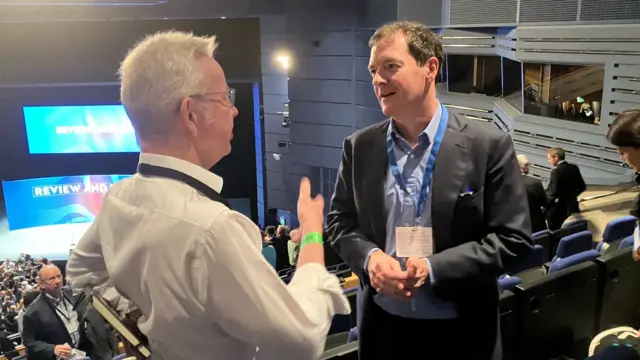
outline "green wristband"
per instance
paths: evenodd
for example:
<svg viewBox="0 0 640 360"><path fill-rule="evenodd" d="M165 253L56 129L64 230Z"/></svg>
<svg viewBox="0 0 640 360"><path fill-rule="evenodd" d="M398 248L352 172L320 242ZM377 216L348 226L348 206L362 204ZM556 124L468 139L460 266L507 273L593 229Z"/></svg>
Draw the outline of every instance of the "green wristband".
<svg viewBox="0 0 640 360"><path fill-rule="evenodd" d="M303 238L301 242L301 248L308 244L322 244L323 242L323 237L321 233L317 232L312 232L307 234L303 237Z"/></svg>

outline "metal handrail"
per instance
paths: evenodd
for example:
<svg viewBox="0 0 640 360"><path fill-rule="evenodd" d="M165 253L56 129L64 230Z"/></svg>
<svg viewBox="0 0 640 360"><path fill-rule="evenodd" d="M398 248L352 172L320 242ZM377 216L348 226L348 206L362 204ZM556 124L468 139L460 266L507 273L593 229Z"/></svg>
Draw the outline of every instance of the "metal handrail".
<svg viewBox="0 0 640 360"><path fill-rule="evenodd" d="M604 194L601 194L588 197L577 200L580 202L582 202L599 199L615 195L621 193L629 191L640 188L640 186L636 185L633 186L614 191L608 192Z"/></svg>

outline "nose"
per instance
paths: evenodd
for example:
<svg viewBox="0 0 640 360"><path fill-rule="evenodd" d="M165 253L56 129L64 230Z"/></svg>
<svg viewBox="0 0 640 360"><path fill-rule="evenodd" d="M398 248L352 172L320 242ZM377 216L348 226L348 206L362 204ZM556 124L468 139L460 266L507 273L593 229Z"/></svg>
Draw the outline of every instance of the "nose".
<svg viewBox="0 0 640 360"><path fill-rule="evenodd" d="M382 85L386 83L386 80L381 76L379 72L376 72L373 77L372 82L374 86L378 86Z"/></svg>
<svg viewBox="0 0 640 360"><path fill-rule="evenodd" d="M239 113L239 111L235 105L233 108L233 118L237 117Z"/></svg>

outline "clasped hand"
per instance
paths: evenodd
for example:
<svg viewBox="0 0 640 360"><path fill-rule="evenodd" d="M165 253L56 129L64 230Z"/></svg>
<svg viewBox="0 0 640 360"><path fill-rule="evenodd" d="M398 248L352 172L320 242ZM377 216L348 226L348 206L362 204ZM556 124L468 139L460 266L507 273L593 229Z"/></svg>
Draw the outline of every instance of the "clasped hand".
<svg viewBox="0 0 640 360"><path fill-rule="evenodd" d="M390 295L400 299L411 299L418 289L422 286L429 275L429 270L426 262L424 258L408 258L407 263L406 270L403 271L397 260L381 251L376 251L370 255L368 266L368 272L371 283L377 292Z"/></svg>

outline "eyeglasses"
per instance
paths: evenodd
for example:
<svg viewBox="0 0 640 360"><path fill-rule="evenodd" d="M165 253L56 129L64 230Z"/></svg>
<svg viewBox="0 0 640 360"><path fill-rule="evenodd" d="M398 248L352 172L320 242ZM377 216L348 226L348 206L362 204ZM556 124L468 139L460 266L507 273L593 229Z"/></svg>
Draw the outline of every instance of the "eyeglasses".
<svg viewBox="0 0 640 360"><path fill-rule="evenodd" d="M48 279L43 279L43 282L50 284L52 284L57 280L62 280L62 275L60 274L47 278Z"/></svg>
<svg viewBox="0 0 640 360"><path fill-rule="evenodd" d="M215 92L199 94L194 94L187 97L194 98L202 98L211 95L215 95L226 94L226 98L221 99L208 99L206 100L219 102L227 108L231 108L235 106L235 102L236 90L233 88L228 88L227 91L221 92Z"/></svg>

